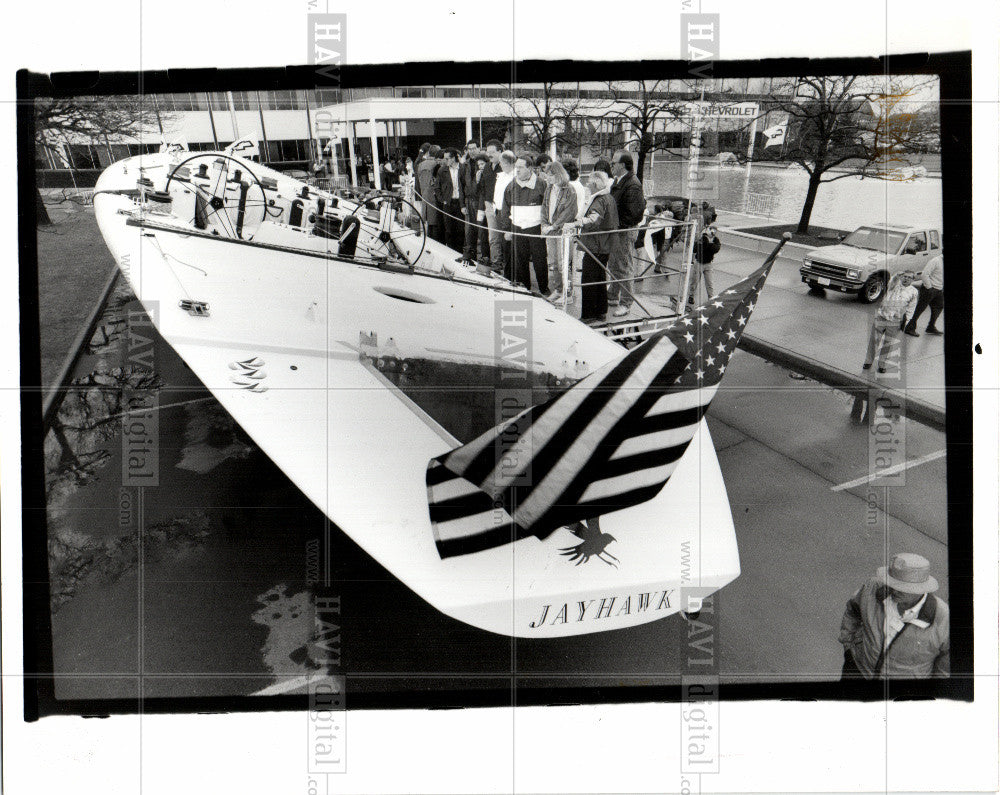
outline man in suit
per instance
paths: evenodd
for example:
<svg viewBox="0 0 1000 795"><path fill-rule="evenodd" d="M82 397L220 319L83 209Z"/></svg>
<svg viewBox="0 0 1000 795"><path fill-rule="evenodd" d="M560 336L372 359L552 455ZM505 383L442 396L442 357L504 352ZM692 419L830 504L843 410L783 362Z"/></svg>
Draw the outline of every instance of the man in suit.
<svg viewBox="0 0 1000 795"><path fill-rule="evenodd" d="M633 172L633 160L631 154L625 151L617 151L613 156L611 166L614 181L610 190L611 197L615 200L618 210L620 232L616 237L608 265L613 279L618 280L608 285L609 305L619 304L612 312L613 317L627 316L633 301L634 284L632 280L634 276L633 249L637 234L635 227L641 222L645 208L645 202L642 185Z"/></svg>
<svg viewBox="0 0 1000 795"><path fill-rule="evenodd" d="M479 237L478 221L477 180L478 167L477 162L479 147L476 141L470 140L460 161L459 177L462 212L465 218L464 241L462 252L465 260L471 262L477 258L477 244Z"/></svg>
<svg viewBox="0 0 1000 795"><path fill-rule="evenodd" d="M434 191L438 206L441 210L445 244L456 251L461 252L464 244L464 224L462 220L463 211L460 174L459 153L455 148L444 149L444 161L435 178Z"/></svg>

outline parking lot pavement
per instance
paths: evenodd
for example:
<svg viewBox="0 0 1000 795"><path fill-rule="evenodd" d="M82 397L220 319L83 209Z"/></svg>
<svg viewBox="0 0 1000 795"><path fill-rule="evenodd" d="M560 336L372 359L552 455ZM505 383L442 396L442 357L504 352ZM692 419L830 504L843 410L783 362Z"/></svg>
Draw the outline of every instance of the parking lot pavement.
<svg viewBox="0 0 1000 795"><path fill-rule="evenodd" d="M927 414L940 416L942 424L945 405L944 368L945 357L943 337L923 334L918 338L902 335L898 370L890 367L886 374L862 370L871 322L877 307L860 303L854 296L829 291L823 296L812 295L801 281L798 258L778 257L745 332L762 354L783 360L799 358L820 371L827 370L838 383L853 381L858 385L890 390L913 402L919 402ZM635 286L636 301L626 318L608 318L616 321L638 319L647 316L642 307L655 316L673 312L673 296L679 293L680 275L656 276L647 263L639 261L636 273L648 272ZM714 292L720 292L759 268L766 255L725 243L713 262ZM668 266L680 268L681 254L679 248L669 255ZM568 312L579 314L579 289L575 289ZM707 296L703 283L697 291L697 299L702 302ZM925 326L929 314L920 319Z"/></svg>
<svg viewBox="0 0 1000 795"><path fill-rule="evenodd" d="M793 379L787 370L740 351L731 360L725 385L714 400L708 416L729 496L740 548L742 575L719 594L717 606L720 673L724 682L797 680L814 681L839 677L843 655L836 637L847 598L895 551L914 551L927 557L941 583L940 596L947 601L947 513L945 471L944 434L909 422L895 428L910 466L895 480L882 479L844 487L867 476L871 435L868 428L850 423L850 398L823 385Z"/></svg>
<svg viewBox="0 0 1000 795"><path fill-rule="evenodd" d="M810 294L798 275L799 261L779 257L763 291L757 308L748 325L747 334L774 348L786 350L871 384L903 392L908 399L920 401L941 411L945 409L944 350L943 337L923 334L917 338L903 335L899 369L880 376L874 371L862 371L870 325L877 307L859 303L854 297L829 291L822 296ZM717 280L736 281L751 272L759 262L759 255L748 256L739 249L731 248L717 257ZM927 316L917 322L926 325Z"/></svg>

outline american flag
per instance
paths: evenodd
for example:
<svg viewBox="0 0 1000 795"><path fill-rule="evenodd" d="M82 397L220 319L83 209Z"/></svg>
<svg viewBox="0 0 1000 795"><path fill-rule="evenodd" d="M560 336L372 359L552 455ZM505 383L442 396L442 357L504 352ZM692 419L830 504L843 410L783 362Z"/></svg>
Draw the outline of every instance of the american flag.
<svg viewBox="0 0 1000 795"><path fill-rule="evenodd" d="M550 401L538 405L429 463L426 477L430 514L437 549L442 558L474 553L507 544L531 535L544 538L559 528L644 502L655 496L667 482L692 439L743 333L781 243L762 266L747 278L680 317L621 358L598 369Z"/></svg>

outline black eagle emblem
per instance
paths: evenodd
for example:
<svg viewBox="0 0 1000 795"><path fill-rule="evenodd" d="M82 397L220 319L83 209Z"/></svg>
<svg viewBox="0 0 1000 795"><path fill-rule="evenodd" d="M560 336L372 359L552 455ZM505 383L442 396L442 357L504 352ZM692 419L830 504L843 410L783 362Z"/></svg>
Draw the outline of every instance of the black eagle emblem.
<svg viewBox="0 0 1000 795"><path fill-rule="evenodd" d="M616 568L620 560L607 551L607 547L617 539L613 536L600 531L599 524L599 518L595 517L584 522L579 522L570 529L572 533L581 539L581 543L570 547L560 549L560 554L566 556L577 565L588 562L591 557L595 557Z"/></svg>

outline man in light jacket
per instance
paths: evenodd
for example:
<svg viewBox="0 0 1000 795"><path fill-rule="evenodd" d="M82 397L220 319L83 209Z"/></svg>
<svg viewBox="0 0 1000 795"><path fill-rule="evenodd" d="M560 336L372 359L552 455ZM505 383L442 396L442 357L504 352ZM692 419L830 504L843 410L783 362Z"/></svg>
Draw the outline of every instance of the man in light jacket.
<svg viewBox="0 0 1000 795"><path fill-rule="evenodd" d="M501 217L501 211L506 189L513 179L516 156L511 150L504 150L499 157L500 171L495 174L493 199L494 219L494 228L499 239L501 257L499 271L505 274L509 273L511 266L511 252L512 248L510 235L504 233L504 228Z"/></svg>
<svg viewBox="0 0 1000 795"><path fill-rule="evenodd" d="M844 647L843 679L872 679L878 677L914 678L946 677L950 675L950 622L948 604L933 594L938 588L938 582L930 573L930 565L926 558L910 552L893 555L888 566L879 567L874 576L859 589L846 604L838 639Z"/></svg>

